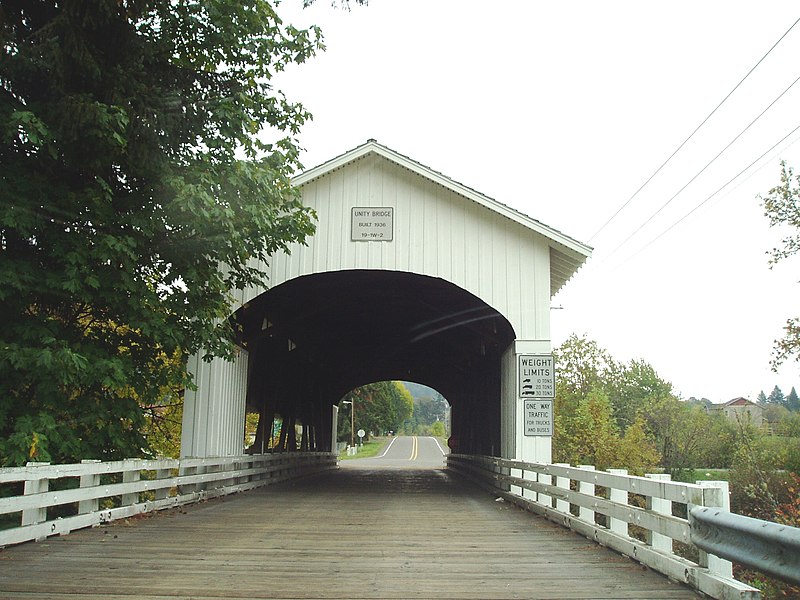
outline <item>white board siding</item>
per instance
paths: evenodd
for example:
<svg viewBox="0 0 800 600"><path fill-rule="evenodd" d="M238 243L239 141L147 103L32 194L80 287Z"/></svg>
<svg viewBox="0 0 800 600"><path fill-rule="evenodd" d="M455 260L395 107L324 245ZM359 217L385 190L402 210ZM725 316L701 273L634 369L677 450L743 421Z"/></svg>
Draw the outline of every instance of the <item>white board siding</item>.
<svg viewBox="0 0 800 600"><path fill-rule="evenodd" d="M369 155L302 185L303 203L314 209L318 216L317 230L306 246L298 244L292 246L290 255L279 252L266 269L272 288L298 276L329 271L356 269L404 271L445 279L472 293L503 314L512 325L518 339L549 339L550 265L550 244L545 237L442 186L376 155ZM350 236L352 207L394 207L394 236L391 242L352 242ZM263 291L253 289L241 293L239 302L247 302Z"/></svg>
<svg viewBox="0 0 800 600"><path fill-rule="evenodd" d="M241 350L235 360L230 362L217 358L209 362L203 361L198 354L190 357L187 367L193 377L198 390L186 390L185 394L181 446L181 457L237 456L243 453L245 406L247 383L248 352Z"/></svg>

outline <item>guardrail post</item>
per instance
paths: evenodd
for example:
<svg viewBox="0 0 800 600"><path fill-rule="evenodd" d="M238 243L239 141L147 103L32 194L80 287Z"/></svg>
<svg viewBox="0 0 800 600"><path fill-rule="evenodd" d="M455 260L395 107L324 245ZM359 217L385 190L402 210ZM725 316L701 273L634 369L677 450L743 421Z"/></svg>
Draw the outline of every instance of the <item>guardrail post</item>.
<svg viewBox="0 0 800 600"><path fill-rule="evenodd" d="M696 483L705 488L712 488L704 492L705 506L719 508L726 512L730 512L730 506L729 481L697 481ZM700 550L699 564L708 568L710 573L721 577L732 578L732 564L731 562Z"/></svg>
<svg viewBox="0 0 800 600"><path fill-rule="evenodd" d="M538 493L538 502L543 505L549 508L552 508L552 497L542 493ZM548 474L538 473L537 478L538 482L548 485L552 485L552 476Z"/></svg>
<svg viewBox="0 0 800 600"><path fill-rule="evenodd" d="M170 494L170 489L165 487L160 487L154 490L154 499L159 500L166 499ZM170 478L172 473L172 469L157 469L155 475L156 480L161 480Z"/></svg>
<svg viewBox="0 0 800 600"><path fill-rule="evenodd" d="M45 477L37 477L31 474L24 484L23 494L28 495L46 492L49 490L49 480ZM35 508L27 509L22 511L21 522L22 526L30 525L46 521L47 519L47 509L46 508ZM27 462L26 467L34 469L38 467L50 466L50 462Z"/></svg>
<svg viewBox="0 0 800 600"><path fill-rule="evenodd" d="M595 524L595 511L589 508L580 505L579 510L579 518L593 525ZM586 495L593 496L595 495L595 484L589 482L579 481L579 492ZM596 466L589 465L578 465L578 468L587 471L594 471Z"/></svg>
<svg viewBox="0 0 800 600"><path fill-rule="evenodd" d="M97 497L89 499L78 501L78 514L85 514L97 511L99 499ZM94 474L89 474L81 475L79 479L79 484L80 488L85 488L96 487L100 485L100 476L99 472ZM101 462L100 460L92 459L81 460L81 464L97 464Z"/></svg>
<svg viewBox="0 0 800 600"><path fill-rule="evenodd" d="M141 472L138 468L134 470L124 470L122 476L122 483L128 483L140 481L141 476ZM123 494L121 498L121 506L129 506L138 503L139 499L139 493L137 492L127 494ZM128 465L139 463L138 459L123 460L124 468L127 468Z"/></svg>
<svg viewBox="0 0 800 600"><path fill-rule="evenodd" d="M628 522L620 519L609 517L609 529L614 533L624 536L629 536L628 526ZM610 488L609 493L609 500L620 505L629 505L628 491L615 488ZM609 473L617 475L628 476L628 469L608 469Z"/></svg>
<svg viewBox="0 0 800 600"><path fill-rule="evenodd" d="M654 549L671 554L673 551L671 538L648 530L647 535L647 541ZM646 498L646 508L660 514L672 516L672 502L663 498L648 496ZM667 474L646 474L647 478L659 481L671 481L671 475Z"/></svg>
<svg viewBox="0 0 800 600"><path fill-rule="evenodd" d="M556 510L569 514L570 512L570 505L569 501L558 498L556 500ZM570 479L567 477L556 476L556 487L570 491ZM555 466L564 467L570 467L569 463L555 463Z"/></svg>

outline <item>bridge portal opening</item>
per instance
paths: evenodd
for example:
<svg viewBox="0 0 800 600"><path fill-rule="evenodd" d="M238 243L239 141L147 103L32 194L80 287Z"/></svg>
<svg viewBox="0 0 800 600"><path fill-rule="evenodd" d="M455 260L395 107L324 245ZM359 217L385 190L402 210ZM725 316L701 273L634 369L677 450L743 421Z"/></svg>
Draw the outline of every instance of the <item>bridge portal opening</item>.
<svg viewBox="0 0 800 600"><path fill-rule="evenodd" d="M476 296L443 279L404 272L375 270L353 270L321 273L294 278L258 296L238 310L233 317L241 346L248 351L247 410L259 415L253 447L264 448L267 434L273 437L276 414L287 432L283 444L273 448L278 451L298 449L328 451L334 448L334 407L351 391L375 382L408 381L422 384L441 392L451 406L451 437L459 453L500 454L501 357L516 337L509 320Z"/></svg>
<svg viewBox="0 0 800 600"><path fill-rule="evenodd" d="M338 414L336 431L337 447L340 454L346 447L354 447L361 442L375 438L388 438L399 435L417 435L437 437L445 443L450 434L450 405L441 393L425 385L406 381L381 381L361 386L347 393L338 403Z"/></svg>

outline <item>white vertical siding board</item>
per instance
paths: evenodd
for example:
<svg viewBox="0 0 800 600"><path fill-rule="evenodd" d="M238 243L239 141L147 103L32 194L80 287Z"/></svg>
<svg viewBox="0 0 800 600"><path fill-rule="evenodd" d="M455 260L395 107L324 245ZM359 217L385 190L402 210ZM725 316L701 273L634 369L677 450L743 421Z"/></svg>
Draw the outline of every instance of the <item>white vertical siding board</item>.
<svg viewBox="0 0 800 600"><path fill-rule="evenodd" d="M397 238L397 180L396 169L391 169L383 168L381 171L381 206L394 208L394 219L392 235L393 242L380 242L381 260L382 269L392 270L396 270L398 246L397 240L402 238Z"/></svg>
<svg viewBox="0 0 800 600"><path fill-rule="evenodd" d="M523 241L520 235L519 227L514 227L511 222L506 222L506 242L504 250L506 258L505 262L506 294L508 309L508 318L511 323L522 323L522 290L527 287L524 278L525 274L520 261L520 245Z"/></svg>
<svg viewBox="0 0 800 600"><path fill-rule="evenodd" d="M375 169L370 169L369 174L369 194L368 205L373 207L384 206L382 193L383 187L383 170L377 164ZM383 252L388 242L380 242L376 241L365 244L369 250L369 267L372 269L380 269L384 268L383 257Z"/></svg>
<svg viewBox="0 0 800 600"><path fill-rule="evenodd" d="M423 220L422 225L423 229L422 254L423 258L422 271L425 275L436 276L437 258L437 252L438 248L437 239L437 231L438 227L436 201L433 193L433 184L426 181L424 184L424 204L422 212Z"/></svg>
<svg viewBox="0 0 800 600"><path fill-rule="evenodd" d="M450 248L445 251L450 255L451 267L451 277L453 281L459 281L462 288L467 289L467 280L465 266L466 243L465 230L465 202L452 203L452 214L450 218L451 237L450 238Z"/></svg>
<svg viewBox="0 0 800 600"><path fill-rule="evenodd" d="M550 339L550 259L549 246L541 236L536 236L536 241L538 249L537 256L538 256L537 267L535 274L536 279L534 288L535 294L535 300L534 309L537 315L536 330L536 339Z"/></svg>
<svg viewBox="0 0 800 600"><path fill-rule="evenodd" d="M474 294L480 297L480 265L479 246L480 224L479 220L475 218L476 206L474 203L465 203L464 208L464 247L465 267L464 288Z"/></svg>
<svg viewBox="0 0 800 600"><path fill-rule="evenodd" d="M340 171L342 179L341 183L342 197L342 211L340 217L340 230L339 243L341 251L340 259L334 268L343 269L352 269L354 262L353 257L357 244L350 242L350 224L351 214L350 209L359 205L357 201L356 193L355 178L353 173L348 173L347 177Z"/></svg>
<svg viewBox="0 0 800 600"><path fill-rule="evenodd" d="M357 206L366 207L370 205L369 195L370 173L371 169L365 163L370 160L367 158L357 162L356 179L356 188ZM352 244L356 248L355 261L350 268L358 268L358 264L363 268L368 268L369 264L369 242L361 242Z"/></svg>
<svg viewBox="0 0 800 600"><path fill-rule="evenodd" d="M421 193L422 183L418 181L411 181L407 173L403 183L407 200L408 220L409 226L408 251L409 261L407 267L409 272L423 273L424 256L423 251L425 232L424 208L425 200Z"/></svg>
<svg viewBox="0 0 800 600"><path fill-rule="evenodd" d="M506 351L501 360L501 457L512 459L516 458L516 448L515 439L517 427L516 418L516 379L515 374L516 356L513 344Z"/></svg>
<svg viewBox="0 0 800 600"><path fill-rule="evenodd" d="M435 237L436 253L436 270L437 276L447 280L452 280L451 258L452 248L451 226L452 220L452 193L448 193L445 189L437 186L435 189L434 203L435 201L437 220L437 229Z"/></svg>
<svg viewBox="0 0 800 600"><path fill-rule="evenodd" d="M327 270L327 264L328 256L332 254L330 246L331 238L329 223L332 207L335 201L331 189L333 177L315 182L309 191L315 199L307 204L317 207L316 211L318 219L316 223L316 230L310 244L312 257L311 263L306 268L305 272L317 272ZM324 208L324 212L320 209Z"/></svg>
<svg viewBox="0 0 800 600"><path fill-rule="evenodd" d="M398 170L395 182L395 231L394 235L395 241L391 244L395 247L396 257L395 268L400 271L409 271L411 262L411 256L414 246L414 238L417 234L416 225L411 219L412 207L410 199L411 195L411 190L408 184L406 173Z"/></svg>
<svg viewBox="0 0 800 600"><path fill-rule="evenodd" d="M478 291L477 296L485 300L493 307L497 308L492 297L492 267L493 263L492 248L492 228L491 224L482 219L478 223L478 241L477 245L478 257Z"/></svg>
<svg viewBox="0 0 800 600"><path fill-rule="evenodd" d="M195 421L196 417L196 391L187 389L184 392L184 400L181 435L181 454L192 455L193 447L194 432L196 427ZM187 361L187 372L197 381L196 376L197 368L196 363L198 359L198 355L191 355Z"/></svg>
<svg viewBox="0 0 800 600"><path fill-rule="evenodd" d="M508 311L508 300L506 284L506 266L507 260L506 251L506 243L505 220L499 215L492 215L493 226L492 233L492 302L489 304L495 307L500 306L505 307L504 313L507 317L512 317Z"/></svg>

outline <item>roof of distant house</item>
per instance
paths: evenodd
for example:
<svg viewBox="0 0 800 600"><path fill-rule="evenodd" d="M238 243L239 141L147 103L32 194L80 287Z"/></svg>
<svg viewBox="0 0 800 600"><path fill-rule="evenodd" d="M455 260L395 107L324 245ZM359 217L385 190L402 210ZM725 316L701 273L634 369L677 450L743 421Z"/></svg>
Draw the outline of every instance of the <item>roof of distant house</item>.
<svg viewBox="0 0 800 600"><path fill-rule="evenodd" d="M727 402L722 405L725 406L746 406L753 405L757 406L757 404L750 401L742 397L738 397Z"/></svg>

